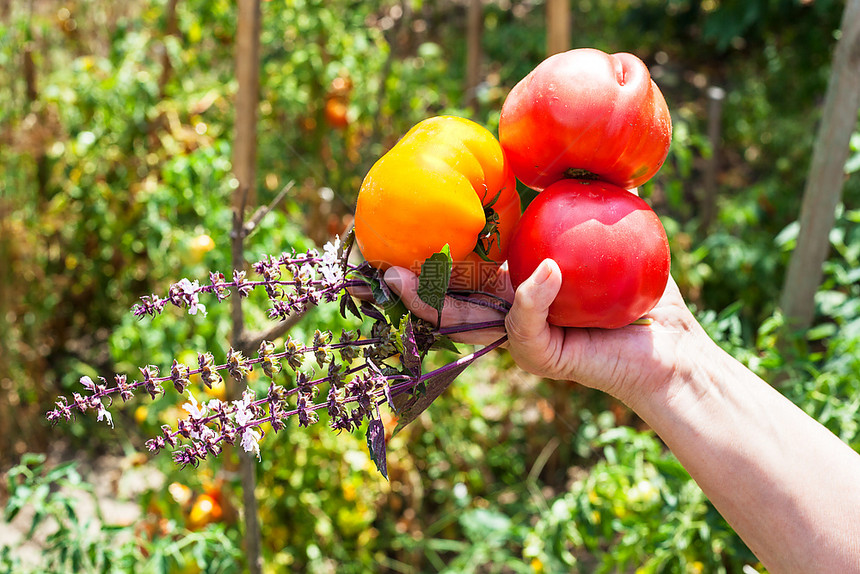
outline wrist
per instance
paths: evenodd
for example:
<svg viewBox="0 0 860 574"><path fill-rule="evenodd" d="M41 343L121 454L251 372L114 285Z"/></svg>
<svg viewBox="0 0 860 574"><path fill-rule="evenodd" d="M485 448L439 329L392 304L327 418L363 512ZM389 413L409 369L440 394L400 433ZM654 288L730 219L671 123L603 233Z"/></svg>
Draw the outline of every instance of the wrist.
<svg viewBox="0 0 860 574"><path fill-rule="evenodd" d="M618 397L650 424L653 420L702 407L714 393L719 394L719 388L729 371L743 367L712 340L691 314L669 328L655 327L653 352L661 357L658 367L629 388L627 395Z"/></svg>

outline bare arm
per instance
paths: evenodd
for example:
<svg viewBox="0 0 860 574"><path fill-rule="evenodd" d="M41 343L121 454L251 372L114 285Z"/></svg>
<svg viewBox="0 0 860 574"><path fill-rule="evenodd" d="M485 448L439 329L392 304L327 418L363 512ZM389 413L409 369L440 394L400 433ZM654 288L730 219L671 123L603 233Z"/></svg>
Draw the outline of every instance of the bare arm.
<svg viewBox="0 0 860 574"><path fill-rule="evenodd" d="M546 323L546 312L562 281L558 266L546 261L517 291L506 321L510 352L521 368L548 378L572 380L612 394L630 406L658 433L715 505L759 559L772 573L860 573L860 455L716 345L696 322L671 280L659 305L649 315L654 322L612 330L559 328ZM427 312L414 295L414 276L396 268L385 276L418 315ZM475 310L459 304L443 312L443 322L456 323L487 320L487 310ZM484 333L487 342L499 333ZM472 343L482 338L473 334Z"/></svg>
<svg viewBox="0 0 860 574"><path fill-rule="evenodd" d="M829 431L715 345L703 333L695 335L688 352L691 364L650 396L641 393L629 403L662 438L721 513L771 573L860 572L860 456Z"/></svg>

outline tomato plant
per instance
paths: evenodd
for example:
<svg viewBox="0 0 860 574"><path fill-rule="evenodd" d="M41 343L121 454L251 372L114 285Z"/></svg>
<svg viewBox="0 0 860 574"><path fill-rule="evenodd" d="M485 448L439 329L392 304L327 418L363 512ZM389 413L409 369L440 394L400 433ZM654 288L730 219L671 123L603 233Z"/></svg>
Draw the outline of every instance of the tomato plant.
<svg viewBox="0 0 860 574"><path fill-rule="evenodd" d="M549 310L549 322L558 326L616 328L624 326L640 318L653 308L662 295L668 280L670 265L670 254L666 233L657 215L642 198L620 187L603 182L583 180L562 180L548 187L529 204L512 236L508 262L512 283L518 287L545 258L552 258L559 264L563 277L561 289Z"/></svg>
<svg viewBox="0 0 860 574"><path fill-rule="evenodd" d="M499 128L500 140L516 176L526 185L539 191L562 178L578 178L599 179L626 188L636 187L647 181L659 170L666 158L671 140L671 119L664 97L652 79L645 64L635 56L626 53L608 54L592 48L582 48L554 55L543 61L513 88L503 104Z"/></svg>
<svg viewBox="0 0 860 574"><path fill-rule="evenodd" d="M469 120L448 115L423 120L406 133L400 141L372 166L360 187L355 214L355 236L357 244L366 260L383 270L391 266L408 267L417 273L425 260L448 244L454 264L451 287L476 289L486 284L500 262L505 260L509 238L521 212L515 179L499 143L488 130Z"/></svg>

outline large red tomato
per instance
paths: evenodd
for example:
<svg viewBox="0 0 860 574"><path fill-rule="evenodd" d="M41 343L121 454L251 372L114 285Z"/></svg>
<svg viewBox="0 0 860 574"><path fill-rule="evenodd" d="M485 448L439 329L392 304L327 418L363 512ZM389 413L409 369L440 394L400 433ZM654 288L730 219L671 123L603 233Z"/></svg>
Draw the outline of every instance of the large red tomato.
<svg viewBox="0 0 860 574"><path fill-rule="evenodd" d="M549 322L557 326L619 328L640 318L653 308L660 299L668 281L670 266L670 254L666 233L657 215L644 200L620 187L598 181L576 180L562 180L548 187L531 202L524 212L511 238L508 263L512 282L515 287L527 279L545 258L552 258L559 264L563 277L561 289L549 310Z"/></svg>
<svg viewBox="0 0 860 574"><path fill-rule="evenodd" d="M653 176L665 162L671 139L671 118L664 98L642 61L630 54L622 53L610 55L595 49L583 48L554 55L545 60L513 88L503 104L499 128L500 141L515 174L523 183L539 191L556 181L565 178L595 178L626 188L639 186Z"/></svg>

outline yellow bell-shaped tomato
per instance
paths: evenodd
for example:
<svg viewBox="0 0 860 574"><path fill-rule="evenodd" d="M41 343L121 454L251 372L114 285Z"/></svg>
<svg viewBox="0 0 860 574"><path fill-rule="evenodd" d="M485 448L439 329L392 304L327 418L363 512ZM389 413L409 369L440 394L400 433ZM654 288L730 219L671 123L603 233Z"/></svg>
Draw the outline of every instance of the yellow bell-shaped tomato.
<svg viewBox="0 0 860 574"><path fill-rule="evenodd" d="M381 269L397 266L409 268L417 274L425 260L448 244L454 264L450 286L462 289L492 289L498 265L505 260L509 237L521 213L520 200L516 188L516 181L498 141L486 128L464 118L441 116L425 120L416 125L369 170L359 191L355 216L355 236L358 247L367 261Z"/></svg>

